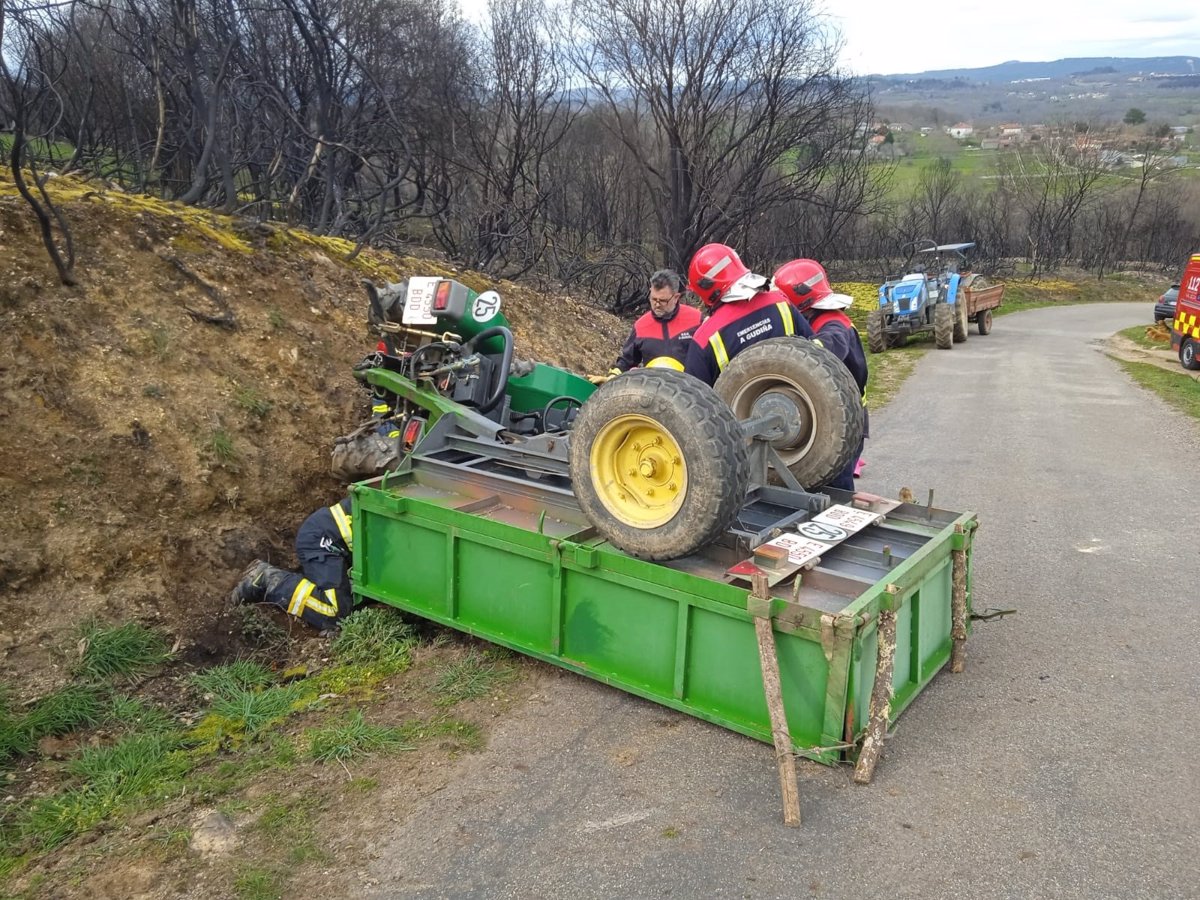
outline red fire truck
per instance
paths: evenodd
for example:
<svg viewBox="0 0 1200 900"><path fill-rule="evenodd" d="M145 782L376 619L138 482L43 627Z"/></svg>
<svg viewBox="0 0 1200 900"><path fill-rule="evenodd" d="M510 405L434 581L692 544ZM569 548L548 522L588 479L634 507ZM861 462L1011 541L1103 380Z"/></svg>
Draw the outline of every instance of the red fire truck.
<svg viewBox="0 0 1200 900"><path fill-rule="evenodd" d="M1177 349L1181 364L1185 369L1194 370L1200 369L1200 359L1197 354L1200 349L1200 254L1192 254L1180 280L1176 314L1172 324L1172 348Z"/></svg>

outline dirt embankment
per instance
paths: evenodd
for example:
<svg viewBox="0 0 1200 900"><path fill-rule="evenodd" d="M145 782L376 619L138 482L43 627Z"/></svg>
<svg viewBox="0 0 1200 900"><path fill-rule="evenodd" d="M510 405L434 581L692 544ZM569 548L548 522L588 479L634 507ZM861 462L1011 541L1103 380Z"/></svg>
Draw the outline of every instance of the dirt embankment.
<svg viewBox="0 0 1200 900"><path fill-rule="evenodd" d="M0 504L0 592L9 598L10 612L0 636L0 677L21 697L38 695L56 684L62 652L82 619L138 620L177 636L184 659L213 660L242 651L216 624L221 601L242 567L256 555L291 565L294 529L311 510L338 497L343 487L328 474L330 442L361 419L367 398L350 369L373 345L365 330L366 300L360 279L453 273L442 263L366 251L348 263L349 243L192 210L58 178L52 185L75 236L78 287L58 285L33 218L5 172L0 172ZM628 325L577 301L467 274L461 277L474 288L500 289L516 334L518 354L584 371L608 368Z"/></svg>

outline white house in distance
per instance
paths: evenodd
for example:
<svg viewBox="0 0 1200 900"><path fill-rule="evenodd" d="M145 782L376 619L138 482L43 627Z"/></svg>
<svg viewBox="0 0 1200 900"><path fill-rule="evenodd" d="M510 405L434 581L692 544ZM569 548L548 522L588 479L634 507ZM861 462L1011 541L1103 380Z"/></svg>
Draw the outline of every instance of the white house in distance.
<svg viewBox="0 0 1200 900"><path fill-rule="evenodd" d="M963 139L972 135L974 130L972 126L967 123L961 122L947 128L947 133L952 137L956 139Z"/></svg>

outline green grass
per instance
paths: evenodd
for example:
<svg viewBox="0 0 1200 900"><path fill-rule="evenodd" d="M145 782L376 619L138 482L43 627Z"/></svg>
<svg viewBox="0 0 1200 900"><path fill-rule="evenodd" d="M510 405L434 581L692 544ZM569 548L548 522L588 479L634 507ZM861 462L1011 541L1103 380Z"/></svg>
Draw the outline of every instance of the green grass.
<svg viewBox="0 0 1200 900"><path fill-rule="evenodd" d="M67 771L78 780L76 785L58 793L36 799L17 827L21 840L44 852L59 846L71 838L92 829L106 819L124 809L136 799L150 798L160 801L175 794L182 788L183 778L194 764L188 755L180 751L178 736L155 734L130 735L110 747L86 749L68 765Z"/></svg>
<svg viewBox="0 0 1200 900"><path fill-rule="evenodd" d="M232 436L223 428L216 428L210 433L203 447L221 464L233 462L237 457L237 452L234 446Z"/></svg>
<svg viewBox="0 0 1200 900"><path fill-rule="evenodd" d="M460 660L449 664L440 673L433 687L433 692L436 696L435 702L441 706L450 706L464 700L477 699L492 694L503 684L514 679L516 672L510 661L491 652L478 652L473 650Z"/></svg>
<svg viewBox="0 0 1200 900"><path fill-rule="evenodd" d="M279 900L282 896L282 877L280 873L272 869L259 866L246 865L239 869L234 880L234 889L237 900Z"/></svg>
<svg viewBox="0 0 1200 900"><path fill-rule="evenodd" d="M281 721L304 704L304 687L301 683L274 687L263 690L242 690L215 699L211 708L210 715L226 722L230 733L254 737L269 726Z"/></svg>
<svg viewBox="0 0 1200 900"><path fill-rule="evenodd" d="M1140 385L1156 394L1169 404L1193 418L1200 419L1200 383L1181 369L1176 373L1145 363L1117 360L1123 369Z"/></svg>
<svg viewBox="0 0 1200 900"><path fill-rule="evenodd" d="M314 820L314 814L319 808L319 801L312 794L286 799L280 799L273 795L253 826L253 830L267 840L276 850L278 855L291 867L310 860L328 861L328 854L318 846L318 833Z"/></svg>
<svg viewBox="0 0 1200 900"><path fill-rule="evenodd" d="M920 359L935 346L932 341L920 342L909 339L903 347L889 349L884 354L868 354L868 381L866 398L868 410L879 410L894 398L904 382L912 373Z"/></svg>
<svg viewBox="0 0 1200 900"><path fill-rule="evenodd" d="M1171 346L1169 341L1154 341L1147 337L1147 328L1150 326L1136 326L1120 331L1119 335L1146 349L1161 350L1170 350Z"/></svg>
<svg viewBox="0 0 1200 900"><path fill-rule="evenodd" d="M105 717L106 722L132 732L134 731L161 734L175 730L178 726L172 716L162 709L135 698L131 698L123 695L116 695L111 698Z"/></svg>
<svg viewBox="0 0 1200 900"><path fill-rule="evenodd" d="M45 697L30 709L20 722L20 728L34 743L42 737L62 735L83 727L94 726L103 720L105 712L104 694L97 686L72 684L65 687Z"/></svg>
<svg viewBox="0 0 1200 900"><path fill-rule="evenodd" d="M190 681L197 688L208 695L227 698L249 690L263 689L275 685L276 681L275 675L265 666L250 660L240 660L215 667L192 675Z"/></svg>
<svg viewBox="0 0 1200 900"><path fill-rule="evenodd" d="M81 626L82 648L81 658L74 671L77 676L89 679L105 679L120 675L131 676L164 662L170 657L170 649L162 636L134 621L115 627L103 627L92 620Z"/></svg>
<svg viewBox="0 0 1200 900"><path fill-rule="evenodd" d="M255 389L248 387L236 387L234 394L235 403L241 408L256 418L265 419L272 409L274 405L271 401L261 396Z"/></svg>
<svg viewBox="0 0 1200 900"><path fill-rule="evenodd" d="M155 792L166 782L173 786L190 767L188 757L181 752L181 735L177 733L145 733L129 735L111 746L85 749L67 767L69 772L78 776L90 786L109 784L127 794L140 796Z"/></svg>
<svg viewBox="0 0 1200 900"><path fill-rule="evenodd" d="M211 703L208 713L192 731L190 739L196 751L203 753L238 747L246 740L260 737L270 727L282 721L293 713L308 707L316 701L317 690L305 680L280 686L271 672L260 664L247 660L241 660L192 675L191 681Z"/></svg>
<svg viewBox="0 0 1200 900"><path fill-rule="evenodd" d="M347 721L310 730L307 734L310 757L319 762L342 761L353 757L383 752L395 752L416 749L405 742L404 732L401 728L367 724L360 709L352 712Z"/></svg>
<svg viewBox="0 0 1200 900"><path fill-rule="evenodd" d="M149 334L151 348L153 353L160 362L166 361L171 355L171 333L164 326L156 325L150 329Z"/></svg>
<svg viewBox="0 0 1200 900"><path fill-rule="evenodd" d="M331 654L343 665L368 667L382 675L394 674L406 670L411 663L411 653L417 642L412 627L405 623L398 612L384 607L372 607L357 611L343 621L338 636L330 647Z"/></svg>
<svg viewBox="0 0 1200 900"><path fill-rule="evenodd" d="M439 717L428 721L408 723L401 730L407 742L418 742L430 740L438 740L444 743L446 749L473 752L482 749L485 744L485 739L481 728L476 724L446 717Z"/></svg>

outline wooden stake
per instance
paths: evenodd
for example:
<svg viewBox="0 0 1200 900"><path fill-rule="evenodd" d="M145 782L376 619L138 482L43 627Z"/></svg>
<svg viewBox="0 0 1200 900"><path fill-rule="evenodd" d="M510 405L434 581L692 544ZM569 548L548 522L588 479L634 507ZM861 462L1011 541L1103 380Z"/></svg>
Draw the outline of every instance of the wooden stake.
<svg viewBox="0 0 1200 900"><path fill-rule="evenodd" d="M951 672L957 674L965 671L965 643L967 636L966 573L966 548L952 550L952 611L951 629L952 645L950 661ZM961 526L957 526L955 530L961 532Z"/></svg>
<svg viewBox="0 0 1200 900"><path fill-rule="evenodd" d="M758 644L766 700L772 728L772 735L776 753L784 810L784 824L790 827L798 827L801 823L801 817L794 755L783 703L780 673L772 624L769 609L769 590L766 575L753 575L752 580L752 596L766 603L766 616L755 615L754 621Z"/></svg>
<svg viewBox="0 0 1200 900"><path fill-rule="evenodd" d="M891 697L893 692L892 683L896 645L896 612L884 609L879 612L877 630L877 667L871 694L868 723L861 751L855 768L854 781L859 784L869 784L881 753L889 721Z"/></svg>

